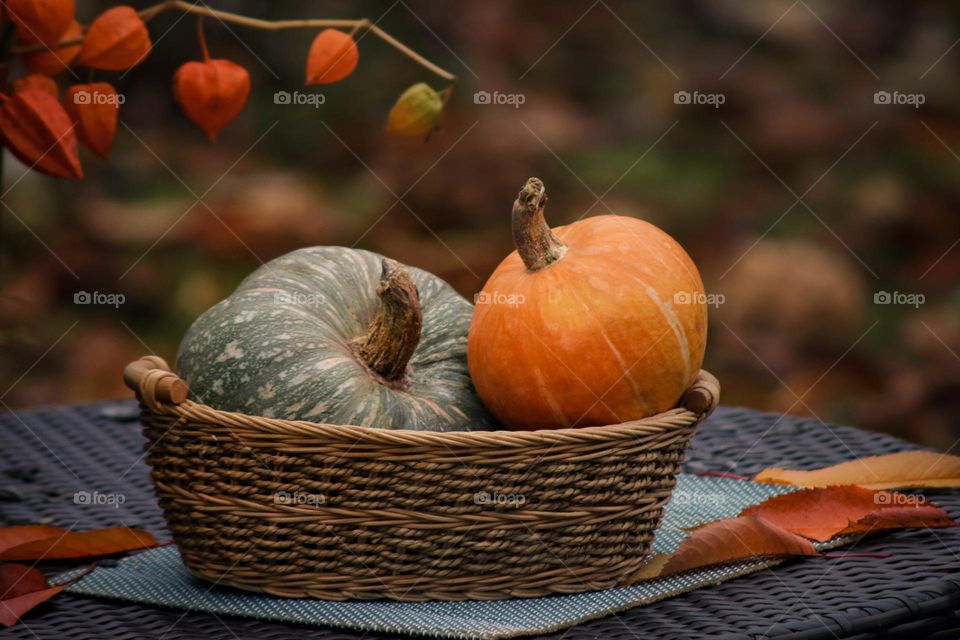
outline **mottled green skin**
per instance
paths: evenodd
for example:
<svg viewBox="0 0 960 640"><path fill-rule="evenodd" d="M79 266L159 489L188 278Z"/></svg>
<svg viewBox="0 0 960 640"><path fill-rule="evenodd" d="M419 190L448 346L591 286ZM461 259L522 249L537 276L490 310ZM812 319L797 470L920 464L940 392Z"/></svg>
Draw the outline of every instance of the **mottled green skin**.
<svg viewBox="0 0 960 640"><path fill-rule="evenodd" d="M444 431L489 430L496 425L475 394L466 363L466 344L473 306L440 279L420 269L405 267L418 289L423 316L421 338L402 385L387 385L358 360L349 344L365 334L376 313L382 256L371 252L335 247L313 247L297 250L269 262L247 277L232 295L207 311L194 322L180 345L176 369L188 384L193 398L215 408L262 416L384 428Z"/></svg>

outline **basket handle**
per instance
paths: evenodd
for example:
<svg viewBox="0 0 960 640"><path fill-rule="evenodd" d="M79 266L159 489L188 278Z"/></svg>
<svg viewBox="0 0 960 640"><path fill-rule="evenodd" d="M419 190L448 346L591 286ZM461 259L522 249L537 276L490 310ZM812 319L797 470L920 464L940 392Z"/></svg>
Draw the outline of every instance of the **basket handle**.
<svg viewBox="0 0 960 640"><path fill-rule="evenodd" d="M720 384L717 378L705 370L700 370L696 379L693 384L684 394L681 401L682 406L694 413L705 417L712 413L718 404L720 391Z"/></svg>
<svg viewBox="0 0 960 640"><path fill-rule="evenodd" d="M172 371L165 360L157 356L145 356L126 365L123 374L123 378L126 385L150 405L158 401L178 406L187 399L189 391L188 385ZM719 399L720 385L716 377L704 370L700 370L694 383L684 394L681 401L682 406L694 413L706 417L716 408Z"/></svg>
<svg viewBox="0 0 960 640"><path fill-rule="evenodd" d="M145 356L128 364L124 369L123 378L126 385L137 394L146 404L150 405L160 402L176 405L180 404L187 399L189 390L187 384L172 371L165 360L157 356Z"/></svg>

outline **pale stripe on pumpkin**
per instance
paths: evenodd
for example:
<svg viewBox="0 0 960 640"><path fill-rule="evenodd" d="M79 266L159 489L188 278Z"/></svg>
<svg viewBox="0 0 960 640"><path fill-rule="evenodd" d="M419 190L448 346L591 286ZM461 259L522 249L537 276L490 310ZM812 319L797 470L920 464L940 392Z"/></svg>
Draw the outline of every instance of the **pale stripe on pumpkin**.
<svg viewBox="0 0 960 640"><path fill-rule="evenodd" d="M684 327L675 314L671 303L666 303L660 298L656 289L637 276L632 276L636 281L642 284L644 290L650 298L659 308L668 326L672 331L677 340L684 366L684 374L683 379L686 385L690 385L691 379L690 357L689 344Z"/></svg>

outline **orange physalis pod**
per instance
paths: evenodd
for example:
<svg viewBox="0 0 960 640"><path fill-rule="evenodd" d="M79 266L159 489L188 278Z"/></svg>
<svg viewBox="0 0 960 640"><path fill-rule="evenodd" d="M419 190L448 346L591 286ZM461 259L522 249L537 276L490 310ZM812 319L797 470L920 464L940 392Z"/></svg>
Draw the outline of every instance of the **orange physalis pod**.
<svg viewBox="0 0 960 640"><path fill-rule="evenodd" d="M246 102L250 91L250 81L248 72L241 66L225 59L210 59L202 29L202 22L198 20L198 33L204 60L187 62L178 69L174 78L174 96L189 119L204 131L211 141L215 140L217 134L239 114Z"/></svg>
<svg viewBox="0 0 960 640"><path fill-rule="evenodd" d="M33 88L26 88L5 99L0 107L0 130L10 151L20 160L32 168L52 176L79 179L83 177L78 153L77 138L72 122L60 103L45 90Z"/></svg>
<svg viewBox="0 0 960 640"><path fill-rule="evenodd" d="M123 97L117 93L113 86L105 82L73 85L67 89L64 99L64 107L71 120L75 123L77 135L81 143L102 157L107 158L115 137L118 123L119 108Z"/></svg>
<svg viewBox="0 0 960 640"><path fill-rule="evenodd" d="M41 43L51 46L56 44L74 20L75 14L75 5L74 0L6 0L6 13L15 25L17 34L20 40L33 44Z"/></svg>
<svg viewBox="0 0 960 640"><path fill-rule="evenodd" d="M86 35L77 61L83 65L97 69L118 71L127 69L140 63L150 51L151 41L145 24L135 10L128 6L118 6L103 12L91 24Z"/></svg>
<svg viewBox="0 0 960 640"><path fill-rule="evenodd" d="M36 52L22 55L22 59L28 70L32 73L39 73L51 76L55 75L67 69L80 52L81 43L64 47L53 47ZM68 41L80 39L83 34L82 26L77 21L73 21L61 37L61 41Z"/></svg>
<svg viewBox="0 0 960 640"><path fill-rule="evenodd" d="M51 95L54 99L58 99L59 91L57 84L51 77L40 74L31 74L24 77L15 79L13 82L14 91L19 92L30 88L42 90Z"/></svg>
<svg viewBox="0 0 960 640"><path fill-rule="evenodd" d="M318 34L311 45L307 58L306 73L306 84L327 84L336 82L350 75L357 66L359 54L355 41L351 35L335 29L325 29Z"/></svg>

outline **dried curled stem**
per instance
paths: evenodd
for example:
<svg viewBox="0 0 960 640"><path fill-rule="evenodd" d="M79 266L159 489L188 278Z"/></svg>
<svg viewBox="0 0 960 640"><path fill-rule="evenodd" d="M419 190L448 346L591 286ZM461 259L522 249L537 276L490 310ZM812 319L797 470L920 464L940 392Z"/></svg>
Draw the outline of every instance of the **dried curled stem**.
<svg viewBox="0 0 960 640"><path fill-rule="evenodd" d="M539 271L560 259L568 248L559 240L546 223L544 215L544 209L547 199L544 185L540 179L534 177L527 180L514 203L512 213L512 229L514 241L520 256L529 271Z"/></svg>
<svg viewBox="0 0 960 640"><path fill-rule="evenodd" d="M369 369L388 382L399 383L404 379L409 361L416 349L419 342L422 328L422 312L417 289L405 268L395 261L384 258L382 262L382 272L377 291L379 302L375 318L370 325L366 336L360 339L356 347L356 353Z"/></svg>

